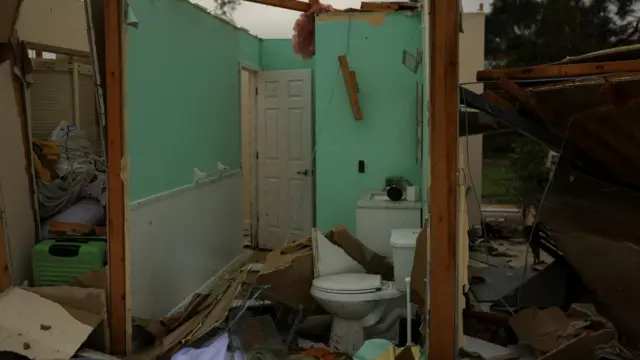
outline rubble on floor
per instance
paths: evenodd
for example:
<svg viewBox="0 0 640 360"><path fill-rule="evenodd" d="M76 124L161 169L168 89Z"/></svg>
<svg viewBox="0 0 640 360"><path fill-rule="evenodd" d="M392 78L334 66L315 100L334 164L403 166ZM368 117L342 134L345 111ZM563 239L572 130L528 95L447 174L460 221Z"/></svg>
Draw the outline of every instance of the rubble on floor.
<svg viewBox="0 0 640 360"><path fill-rule="evenodd" d="M311 294L312 283L319 273L345 270L332 264L324 264L318 258L319 244L329 244L364 272L393 280L394 270L391 262L370 250L344 228L339 226L323 234L314 229L310 238L299 239L273 251L258 253L236 270L219 277L208 293L193 293L186 306L161 319L133 319L133 352L126 360L166 359L182 360L225 359L232 355L239 359L338 360L409 360L426 359L423 333L415 334L425 316L418 312L410 316L414 321L391 328L394 333L392 341L384 335L365 338L357 347L345 352L335 343L332 318ZM554 253L555 258L543 252L536 265L526 240L500 235L498 239L488 237L470 245L469 284L461 325L465 331L460 346L459 359L514 360L640 360L640 355L618 332L611 321L597 312L598 297L589 290L561 253ZM107 267L84 273L68 285L32 288L16 287L0 295L0 351L10 351L36 360L59 359L114 359L109 354L106 323Z"/></svg>

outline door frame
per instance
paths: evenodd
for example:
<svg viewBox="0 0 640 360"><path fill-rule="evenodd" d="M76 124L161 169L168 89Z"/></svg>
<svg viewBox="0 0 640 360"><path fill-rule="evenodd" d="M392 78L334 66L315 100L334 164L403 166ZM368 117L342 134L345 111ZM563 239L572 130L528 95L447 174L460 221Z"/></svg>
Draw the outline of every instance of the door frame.
<svg viewBox="0 0 640 360"><path fill-rule="evenodd" d="M258 228L258 197L257 193L258 189L258 163L256 158L257 148L257 111L258 79L261 69L245 63L239 62L239 74L241 102L240 105L241 109L241 118L243 109L242 98L242 74L245 70L249 75L249 81L250 91L249 95L250 103L250 114L249 119L250 135L249 133L250 141L249 146L251 157L249 166L251 177L251 191L250 210L251 214L250 223L250 243L243 243L244 246L248 246L252 248L258 248L259 244L258 237L259 237ZM243 182L243 207L244 205L244 180ZM244 212L243 214L243 235L244 233ZM242 118L241 119L241 127L242 125Z"/></svg>

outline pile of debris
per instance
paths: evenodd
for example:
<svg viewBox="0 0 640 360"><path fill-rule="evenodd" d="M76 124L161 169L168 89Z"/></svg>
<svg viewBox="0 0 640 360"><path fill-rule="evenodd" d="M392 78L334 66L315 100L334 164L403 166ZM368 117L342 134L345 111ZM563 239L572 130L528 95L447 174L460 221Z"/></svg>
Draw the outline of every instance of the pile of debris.
<svg viewBox="0 0 640 360"><path fill-rule="evenodd" d="M34 140L32 148L35 167L39 210L39 215L42 220L41 229L41 240L48 239L51 222L81 224L87 226L98 226L104 223L106 200L106 162L104 158L91 152L92 146L87 139L83 131L63 120L55 129L48 140Z"/></svg>

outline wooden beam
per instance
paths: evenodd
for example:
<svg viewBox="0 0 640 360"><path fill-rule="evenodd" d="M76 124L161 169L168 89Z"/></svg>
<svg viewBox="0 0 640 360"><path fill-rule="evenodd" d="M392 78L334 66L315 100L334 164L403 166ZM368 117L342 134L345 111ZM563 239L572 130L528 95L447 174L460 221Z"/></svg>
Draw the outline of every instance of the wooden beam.
<svg viewBox="0 0 640 360"><path fill-rule="evenodd" d="M361 5L360 9L364 11L381 12L393 12L398 11L400 5L392 3L374 2L362 2Z"/></svg>
<svg viewBox="0 0 640 360"><path fill-rule="evenodd" d="M518 100L519 104L526 108L537 116L546 121L551 121L554 117L544 109L536 104L534 98L525 90L521 88L508 78L504 76L500 78L499 85L503 90Z"/></svg>
<svg viewBox="0 0 640 360"><path fill-rule="evenodd" d="M356 73L349 68L348 61L346 56L338 56L338 60L348 94L354 117L357 120L362 120L363 116L359 104L357 92L358 92L357 85Z"/></svg>
<svg viewBox="0 0 640 360"><path fill-rule="evenodd" d="M490 90L486 90L482 95L483 96L490 101L507 109L516 110L515 106L508 101L506 99L499 95L495 92Z"/></svg>
<svg viewBox="0 0 640 360"><path fill-rule="evenodd" d="M111 346L111 352L116 355L126 355L129 348L127 300L128 296L127 292L125 226L125 210L124 183L121 176L122 162L124 158L123 105L123 59L122 55L123 9L121 0L104 0L105 10L106 76L106 113L107 117L106 126L108 177L107 229L108 237L109 293L109 323Z"/></svg>
<svg viewBox="0 0 640 360"><path fill-rule="evenodd" d="M310 3L294 0L246 0L246 1L254 3L286 9L295 11L306 12L310 11L312 4Z"/></svg>
<svg viewBox="0 0 640 360"><path fill-rule="evenodd" d="M477 73L477 81L487 81L498 80L504 76L513 80L540 79L550 79L570 77L592 76L615 73L630 72L635 72L640 71L640 60L631 60L627 61L619 61L579 64L555 65L545 65L529 67L484 70Z"/></svg>
<svg viewBox="0 0 640 360"><path fill-rule="evenodd" d="M458 289L456 269L457 253L458 123L459 97L458 80L459 60L459 2L448 0L430 0L430 51L431 56L430 67L430 172L427 177L430 181L429 191L430 253L430 287L429 359L454 360L459 346L456 342L457 334Z"/></svg>

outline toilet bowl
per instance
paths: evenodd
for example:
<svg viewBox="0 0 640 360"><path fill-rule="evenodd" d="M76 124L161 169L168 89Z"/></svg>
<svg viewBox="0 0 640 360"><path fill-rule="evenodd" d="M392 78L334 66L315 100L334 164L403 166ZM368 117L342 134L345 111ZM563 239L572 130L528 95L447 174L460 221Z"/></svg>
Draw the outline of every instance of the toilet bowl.
<svg viewBox="0 0 640 360"><path fill-rule="evenodd" d="M333 318L330 342L330 347L335 351L352 355L359 350L366 339L379 338L397 341L399 319L407 317L414 307L407 304L406 292L407 286L405 279L411 275L415 246L420 229L391 229L388 245L394 265L394 276L396 281L384 281L380 275L362 273L365 269L339 249L314 228L311 236L314 246L314 279L309 293Z"/></svg>
<svg viewBox="0 0 640 360"><path fill-rule="evenodd" d="M380 275L357 273L346 273L319 277L313 280L310 293L321 306L329 313L333 315L333 321L330 342L330 346L333 350L353 355L363 345L365 338L365 329L378 323L385 312L389 300L401 297L403 294L396 289L393 282L383 281Z"/></svg>

